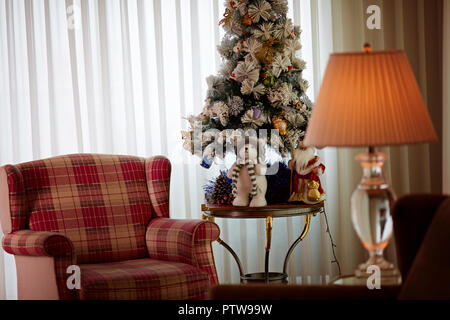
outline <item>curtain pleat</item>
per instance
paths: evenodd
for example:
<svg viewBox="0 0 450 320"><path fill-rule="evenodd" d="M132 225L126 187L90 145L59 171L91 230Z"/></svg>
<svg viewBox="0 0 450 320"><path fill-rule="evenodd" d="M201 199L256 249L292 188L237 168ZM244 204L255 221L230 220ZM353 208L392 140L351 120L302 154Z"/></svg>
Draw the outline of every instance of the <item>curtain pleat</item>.
<svg viewBox="0 0 450 320"><path fill-rule="evenodd" d="M84 148L83 145L82 136L81 117L80 94L80 90L79 85L81 82L79 78L78 71L78 66L81 65L81 61L78 63L78 56L76 50L75 36L75 32L71 32L70 28L66 28L67 32L69 51L71 77L71 81L73 96L74 114L75 128L77 148L82 153ZM66 0L65 5L65 9L71 6L74 8L72 0ZM78 13L75 11L74 15Z"/></svg>
<svg viewBox="0 0 450 320"><path fill-rule="evenodd" d="M82 62L79 67L80 80L84 78L84 81L80 81L80 91L82 94L82 131L84 144L88 150L98 150L98 141L96 138L95 130L96 126L96 99L95 94L94 63L94 58L92 52L92 35L91 20L92 10L87 2L81 1L80 5L81 19L80 24L81 30L76 31L77 54Z"/></svg>
<svg viewBox="0 0 450 320"><path fill-rule="evenodd" d="M183 24L182 15L181 0L175 0L175 12L176 34L178 53L177 57L178 67L178 80L179 92L178 99L180 115L179 119L181 128L184 128L185 120L182 116L187 114L186 103L185 105L186 100L185 71L185 63L189 63L186 61L183 39ZM179 165L183 168L181 168L183 174L181 178L180 185L184 191L182 204L184 208L191 208L191 198L195 192L189 187L189 165L184 161L180 161ZM178 134L175 138L179 138Z"/></svg>
<svg viewBox="0 0 450 320"><path fill-rule="evenodd" d="M165 72L166 65L163 59L163 51L165 42L162 35L161 0L154 0L153 2L155 34L156 62L156 74L155 72L156 80L156 85L160 94L158 108L159 106L159 117L152 119L156 128L159 124L159 135L155 132L152 133L158 135L160 140L159 152L166 154L168 153L167 138L166 110L167 106L166 101L167 93L166 89L167 85L166 81L170 74ZM173 17L168 15L165 21L173 21ZM165 51L164 54L171 56L169 52ZM167 0L162 2L166 5Z"/></svg>
<svg viewBox="0 0 450 320"><path fill-rule="evenodd" d="M25 1L25 20L27 21L26 28L27 42L28 70L29 78L30 100L31 133L32 139L32 143L33 157L36 158L40 156L39 121L39 111L37 85L38 81L37 74L37 67L35 51L35 44L36 42L34 38L35 34L34 27L34 15L32 3L31 1Z"/></svg>
<svg viewBox="0 0 450 320"><path fill-rule="evenodd" d="M120 13L121 31L123 50L122 56L123 60L124 89L125 95L124 99L126 126L126 137L127 153L136 154L137 152L136 130L135 117L134 84L133 71L131 63L130 33L128 5L126 0L120 0Z"/></svg>
<svg viewBox="0 0 450 320"><path fill-rule="evenodd" d="M9 66L8 37L7 18L8 14L6 10L6 3L2 0L0 3L0 68L3 72L0 72L0 89L3 94L0 94L0 102L2 117L0 117L0 143L2 147L2 152L0 152L0 161L3 163L10 160L10 156L13 152L12 119L10 104L11 105L10 77Z"/></svg>

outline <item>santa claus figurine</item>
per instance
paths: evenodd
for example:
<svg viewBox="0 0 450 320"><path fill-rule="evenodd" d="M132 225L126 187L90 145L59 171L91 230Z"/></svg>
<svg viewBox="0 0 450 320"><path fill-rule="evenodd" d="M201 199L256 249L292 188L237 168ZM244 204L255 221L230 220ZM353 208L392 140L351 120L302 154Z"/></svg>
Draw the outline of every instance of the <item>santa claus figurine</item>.
<svg viewBox="0 0 450 320"><path fill-rule="evenodd" d="M320 162L320 158L315 155L315 149L311 147L306 147L301 144L293 152L292 160L289 161L290 170L295 170L295 173L292 186L292 193L289 199L290 202L303 202L309 204L313 204L318 203L324 200L325 196L324 190L323 190L319 176L323 174L325 170L325 166Z"/></svg>

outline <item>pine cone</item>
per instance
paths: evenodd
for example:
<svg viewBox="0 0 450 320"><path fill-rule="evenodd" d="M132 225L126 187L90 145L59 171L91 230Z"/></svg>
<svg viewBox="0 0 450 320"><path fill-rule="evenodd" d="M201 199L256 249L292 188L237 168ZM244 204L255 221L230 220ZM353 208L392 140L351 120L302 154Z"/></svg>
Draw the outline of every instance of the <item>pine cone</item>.
<svg viewBox="0 0 450 320"><path fill-rule="evenodd" d="M233 199L231 195L232 193L232 187L230 182L224 174L220 174L217 178L215 182L213 190L211 196L211 200L216 204L220 204L227 205L232 203Z"/></svg>

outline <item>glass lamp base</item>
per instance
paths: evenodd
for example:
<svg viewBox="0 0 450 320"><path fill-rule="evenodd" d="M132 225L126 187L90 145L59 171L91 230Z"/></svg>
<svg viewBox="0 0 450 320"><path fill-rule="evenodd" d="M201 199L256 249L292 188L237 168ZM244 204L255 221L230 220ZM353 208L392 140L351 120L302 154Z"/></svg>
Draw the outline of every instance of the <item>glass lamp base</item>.
<svg viewBox="0 0 450 320"><path fill-rule="evenodd" d="M380 272L380 277L382 278L395 277L399 277L399 272L397 268L391 263L387 261L381 256L372 256L364 263L359 265L355 272L355 276L359 278L367 278L374 274L374 272L377 272L377 268Z"/></svg>
<svg viewBox="0 0 450 320"><path fill-rule="evenodd" d="M395 277L399 275L398 271L392 263L386 261L383 257L383 252L388 244L393 231L393 220L391 214L391 209L395 196L389 185L384 179L382 169L387 156L379 152L375 152L373 148L369 148L369 153L362 153L357 156L357 160L360 161L363 171L363 176L361 181L357 188L353 193L351 199L351 213L353 226L363 245L368 251L370 258L364 263L358 266L355 272L356 277L361 278L367 278L377 274L381 277Z"/></svg>

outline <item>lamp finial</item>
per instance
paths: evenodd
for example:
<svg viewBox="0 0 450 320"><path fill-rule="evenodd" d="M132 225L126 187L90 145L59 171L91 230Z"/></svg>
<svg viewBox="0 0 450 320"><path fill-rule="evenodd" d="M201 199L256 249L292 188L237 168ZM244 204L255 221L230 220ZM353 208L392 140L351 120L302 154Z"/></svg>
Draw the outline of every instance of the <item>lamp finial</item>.
<svg viewBox="0 0 450 320"><path fill-rule="evenodd" d="M363 47L363 52L366 53L370 53L372 50L371 45L369 43L365 43Z"/></svg>

